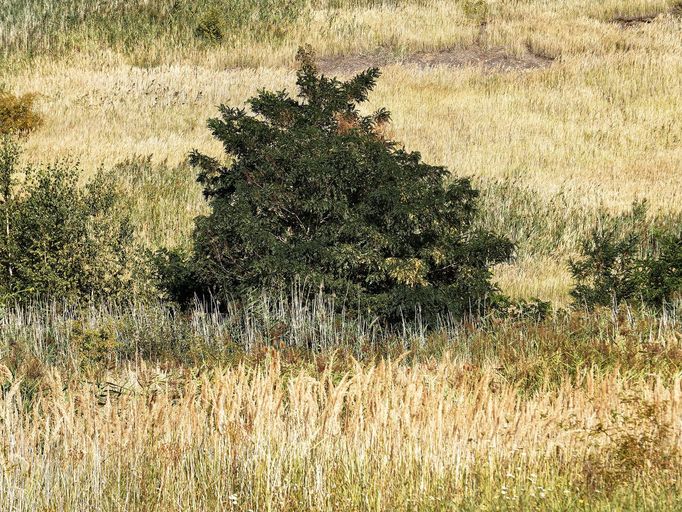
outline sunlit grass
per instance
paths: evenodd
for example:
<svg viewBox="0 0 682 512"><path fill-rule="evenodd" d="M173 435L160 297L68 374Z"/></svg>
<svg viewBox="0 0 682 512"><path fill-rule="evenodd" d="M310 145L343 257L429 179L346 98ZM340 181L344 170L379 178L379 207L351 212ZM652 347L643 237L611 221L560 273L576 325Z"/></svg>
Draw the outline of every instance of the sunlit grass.
<svg viewBox="0 0 682 512"><path fill-rule="evenodd" d="M470 176L482 193L480 223L512 238L518 245L518 261L495 268L495 283L511 297L550 299L556 312L545 322L488 319L474 325L449 323L430 335L414 326L390 334L349 314L340 324L324 303L286 305L277 298L262 297L223 316L206 309L184 315L164 304L101 305L65 310L55 304L0 311L0 510L152 510L680 510L680 464L669 465L682 443L680 326L676 311L660 317L631 311L567 312L572 283L566 262L599 219L644 198L662 222L679 225L682 206L682 10L676 0L449 0L445 1L329 0L278 3L241 0L220 13L223 39L209 41L195 29L222 0L52 1L7 0L0 9L0 90L33 94L44 124L23 141L25 163L78 160L86 178L101 166L116 169L141 240L147 249L188 244L194 217L207 209L185 157L192 148L217 156L222 150L205 127L221 103L239 106L259 89L293 89L295 49L309 42L331 72L347 72L345 62L386 63L370 107L387 107L393 114L389 135L458 175ZM430 67L411 55L441 51L477 54L475 65ZM505 54L532 65L498 69L484 59ZM645 18L625 26L614 19Z"/></svg>
<svg viewBox="0 0 682 512"><path fill-rule="evenodd" d="M162 305L114 305L62 310L59 304L42 304L7 310L0 341L4 364L0 365L0 484L0 505L3 510L351 510L672 510L679 505L680 451L680 324L675 316L664 319L637 313L618 319L605 312L533 322L496 322L481 325L453 324L431 333L416 329L391 335L352 321L340 326L321 304L283 302L263 295L242 312L235 310L224 318L201 309L184 318ZM311 351L306 340L331 340L335 344Z"/></svg>

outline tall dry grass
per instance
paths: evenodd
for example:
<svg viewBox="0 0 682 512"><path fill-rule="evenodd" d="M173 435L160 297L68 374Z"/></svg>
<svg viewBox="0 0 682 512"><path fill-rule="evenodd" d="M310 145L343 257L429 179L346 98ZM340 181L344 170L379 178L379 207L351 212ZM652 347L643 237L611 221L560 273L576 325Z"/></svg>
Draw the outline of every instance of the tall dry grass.
<svg viewBox="0 0 682 512"><path fill-rule="evenodd" d="M0 321L0 506L2 510L129 511L184 510L673 510L679 506L682 439L682 338L677 310L658 316L639 311L556 314L543 321L488 318L476 324L447 322L432 332L411 321L399 330L385 331L375 324L333 315L330 303L303 294L292 302L282 297L262 295L240 307L227 307L225 313L199 308L183 314L166 304L97 304L75 307L52 302L4 308Z"/></svg>
<svg viewBox="0 0 682 512"><path fill-rule="evenodd" d="M516 383L503 380L493 366L472 366L449 356L409 366L391 359L368 365L353 363L336 370L331 357L320 370L290 367L274 352L256 367L244 365L202 371L194 369L166 370L143 364L108 374L101 384L89 383L52 369L42 380L29 402L20 395L20 379L7 382L1 399L0 504L5 511L42 510L198 510L595 510L622 507L631 510L670 510L678 506L682 384L679 377L667 382L655 377L625 378L617 371L597 375L589 370L530 396L520 394ZM637 442L628 446L637 453L623 454L620 442L597 434L625 427ZM622 465L634 455L640 463L616 475L589 465L595 458ZM656 412L647 416L636 415L632 395ZM606 478L609 485L590 490L589 482ZM653 431L660 446L651 447L645 442Z"/></svg>

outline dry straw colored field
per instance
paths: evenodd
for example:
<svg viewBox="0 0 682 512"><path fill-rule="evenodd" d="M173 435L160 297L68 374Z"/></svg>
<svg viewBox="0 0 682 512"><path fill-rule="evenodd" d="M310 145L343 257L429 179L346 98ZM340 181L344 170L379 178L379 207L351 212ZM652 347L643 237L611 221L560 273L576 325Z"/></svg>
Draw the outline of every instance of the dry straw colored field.
<svg viewBox="0 0 682 512"><path fill-rule="evenodd" d="M290 348L280 353L260 346L274 342L245 319L230 333L200 314L188 319L160 308L155 314L115 310L57 318L48 306L37 306L0 317L0 511L184 510L681 510L682 354L679 314L657 319L603 312L579 320L557 316L545 324L464 326L432 337L407 333L375 338L368 326L340 333L315 316L295 322L308 336L345 342L339 351L312 356ZM503 292L567 305L571 280L565 262L601 214L626 210L634 199L647 199L652 214L673 223L682 215L682 5L678 0L296 0L290 3L277 0L82 0L3 0L0 9L0 90L37 94L36 104L45 121L23 144L26 163L75 160L88 178L100 166L117 168L144 243L152 248L185 244L195 216L207 208L185 158L192 147L217 156L221 150L205 127L221 102L237 106L259 89L292 88L296 47L311 43L325 73L343 75L378 64L384 72L370 103L392 111L391 136L456 174L471 176L482 190L485 211L479 222L503 231L519 243L519 260L495 270ZM143 361L147 354L163 354L158 364ZM110 354L143 354L122 360Z"/></svg>
<svg viewBox="0 0 682 512"><path fill-rule="evenodd" d="M231 37L219 44L200 43L194 35L191 19L184 24L171 21L173 2L162 0L129 2L124 10L105 2L61 3L12 1L0 28L8 56L0 81L16 93L37 92L46 123L28 142L26 156L31 161L77 158L87 174L101 165L111 166L128 157L141 156L176 165L195 147L217 154L219 150L204 125L220 103L239 104L261 87L280 88L293 86L293 58L298 44L309 43L317 50L326 72L343 74L366 65L382 64L384 72L371 106L385 106L393 112L392 135L433 162L447 165L456 174L474 176L484 187L495 180L510 180L545 203L550 222L567 224L558 241L569 254L584 231L585 213L599 207L620 211L637 199L647 199L654 211L668 213L682 211L682 81L682 26L675 1L651 0L606 1L564 0L555 2L466 0L431 2L299 2L297 14L275 11L281 28L231 28ZM529 251L516 266L499 270L500 284L511 293L564 301L570 284L563 262ZM196 197L188 211L171 211L178 223L163 239L176 242L190 230L192 216L201 208L199 191L188 187ZM69 18L83 21L68 29ZM503 203L497 217L508 217ZM262 18L251 12L252 24Z"/></svg>
<svg viewBox="0 0 682 512"><path fill-rule="evenodd" d="M392 336L373 336L370 326L340 325L323 310L304 303L273 320L293 327L280 338L288 346L274 348L268 318L256 303L253 310L223 318L205 313L187 319L160 306L94 308L55 315L53 306L34 306L6 314L0 336L7 365L0 365L0 508L13 511L152 510L174 511L245 510L319 511L394 510L680 510L682 456L682 329L674 317L656 318L634 313L617 320L605 315L559 318L539 324L507 322L478 325L453 325L429 334L416 329ZM312 354L305 344L330 342L338 349ZM150 352L162 357L156 364L139 359ZM126 353L137 355L123 364L115 359Z"/></svg>
<svg viewBox="0 0 682 512"><path fill-rule="evenodd" d="M41 395L27 410L13 385L1 402L3 451L0 500L3 510L162 510L166 511L263 510L377 511L382 510L584 510L586 505L585 485L620 478L620 471L651 471L644 464L626 467L643 453L624 454L628 440L605 441L593 435L602 427L618 424L611 415L613 410L625 411L624 395L650 401L658 414L679 429L682 394L679 377L667 383L659 379L625 379L617 370L600 376L589 372L528 397L521 397L515 383L500 382L493 367L473 367L446 356L437 361L406 366L389 360L367 368L357 364L342 373L301 369L287 374L276 354L259 367L241 365L195 375L190 371L170 373L142 366L128 373L109 377L124 384L124 394L94 401L94 385L64 383L64 375L55 371L43 378ZM604 511L614 502L636 511L653 506L666 511L681 506L674 485L680 469L665 457L675 441L662 437L652 463L659 465L658 489L636 487L631 495L602 498ZM645 434L630 430L640 422L620 424L632 436L660 435L655 425L644 424Z"/></svg>

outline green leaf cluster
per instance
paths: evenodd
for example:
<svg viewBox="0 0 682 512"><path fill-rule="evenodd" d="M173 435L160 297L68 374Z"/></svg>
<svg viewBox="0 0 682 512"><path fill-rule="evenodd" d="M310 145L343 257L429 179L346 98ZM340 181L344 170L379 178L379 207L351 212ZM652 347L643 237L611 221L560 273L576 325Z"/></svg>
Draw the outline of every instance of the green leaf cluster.
<svg viewBox="0 0 682 512"><path fill-rule="evenodd" d="M21 96L17 96L6 91L3 91L0 87L0 135L18 134L24 135L35 130L42 124L43 120L41 116L35 111L34 106L36 95L32 94L25 94Z"/></svg>
<svg viewBox="0 0 682 512"><path fill-rule="evenodd" d="M199 171L198 177L212 212L196 220L192 254L184 256L166 251L158 255L161 278L168 292L178 301L188 301L194 294L218 297L241 296L256 288L286 286L300 278L342 299L343 304L357 306L389 320L399 320L402 314L413 315L417 307L427 319L446 314L459 316L482 309L496 291L491 282L490 266L511 257L513 246L507 239L472 227L477 208L478 193L467 178L453 178L446 168L425 163L418 152L410 152L384 136L390 116L384 108L365 116L360 109L375 85L380 71L371 68L344 82L318 74L310 51L300 51L297 77L298 97L293 97L285 91L262 91L248 102L248 109L220 106L220 117L209 121L210 130L225 148L227 162L194 151L189 160Z"/></svg>
<svg viewBox="0 0 682 512"><path fill-rule="evenodd" d="M19 146L10 138L5 136L0 147L0 223L0 298L20 301L38 296L47 296L67 300L119 296L130 292L136 284L135 265L136 258L133 240L133 231L129 218L118 205L120 198L114 178L110 173L99 172L93 180L84 187L78 185L79 169L63 163L35 169L18 169Z"/></svg>
<svg viewBox="0 0 682 512"><path fill-rule="evenodd" d="M636 203L631 210L619 216L605 220L593 230L591 237L583 243L580 258L570 261L570 267L576 284L571 294L578 305L592 307L601 305L616 307L623 303L642 303L656 308L669 304L682 293L682 225L672 226L667 229L655 226L647 216L646 203Z"/></svg>

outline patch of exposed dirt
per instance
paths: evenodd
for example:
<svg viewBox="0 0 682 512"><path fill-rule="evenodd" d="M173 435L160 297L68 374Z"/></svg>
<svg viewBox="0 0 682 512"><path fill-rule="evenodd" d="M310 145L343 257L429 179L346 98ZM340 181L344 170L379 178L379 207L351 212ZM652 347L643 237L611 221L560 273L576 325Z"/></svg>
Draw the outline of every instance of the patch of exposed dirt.
<svg viewBox="0 0 682 512"><path fill-rule="evenodd" d="M385 51L369 54L361 54L327 57L318 59L318 68L324 73L351 74L372 67L382 67L395 64L416 66L420 68L429 68L441 66L459 68L459 67L478 66L494 71L503 71L526 70L547 67L554 61L550 58L530 53L520 57L510 55L501 49L488 49L478 46L466 48L450 49L433 52L420 52L402 56L397 56Z"/></svg>
<svg viewBox="0 0 682 512"><path fill-rule="evenodd" d="M669 9L671 10L665 12L655 13L637 16L619 16L612 19L611 22L619 25L623 28L631 28L654 22L658 17L668 14L675 17L682 17L682 0Z"/></svg>
<svg viewBox="0 0 682 512"><path fill-rule="evenodd" d="M644 24L648 24L653 22L658 16L658 13L653 15L633 16L623 16L617 17L612 19L612 22L617 24L624 28L635 27Z"/></svg>

